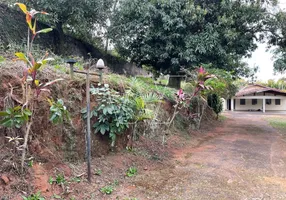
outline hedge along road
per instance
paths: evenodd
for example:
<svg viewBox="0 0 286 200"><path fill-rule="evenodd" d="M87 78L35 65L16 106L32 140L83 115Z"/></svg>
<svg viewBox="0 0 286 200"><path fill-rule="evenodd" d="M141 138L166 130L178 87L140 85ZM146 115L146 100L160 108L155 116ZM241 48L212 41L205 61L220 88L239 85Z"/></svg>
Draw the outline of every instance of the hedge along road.
<svg viewBox="0 0 286 200"><path fill-rule="evenodd" d="M270 199L273 200L286 199L286 143L285 136L281 135L264 120L265 115L259 113L239 112L226 112L227 120L223 123L222 127L218 127L208 133L211 137L206 137L205 140L195 147L188 147L174 152L173 164L162 169L145 173L137 176L134 181L135 189L129 192L129 196L137 197L138 199L167 200L266 200ZM281 116L286 119L286 114Z"/></svg>

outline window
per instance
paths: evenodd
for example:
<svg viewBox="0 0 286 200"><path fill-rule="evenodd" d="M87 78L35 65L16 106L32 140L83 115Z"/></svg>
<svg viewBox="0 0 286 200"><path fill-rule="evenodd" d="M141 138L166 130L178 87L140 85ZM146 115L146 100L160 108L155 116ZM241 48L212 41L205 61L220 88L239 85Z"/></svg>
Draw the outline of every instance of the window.
<svg viewBox="0 0 286 200"><path fill-rule="evenodd" d="M266 103L267 105L271 105L271 99L266 99Z"/></svg>
<svg viewBox="0 0 286 200"><path fill-rule="evenodd" d="M252 105L256 105L257 103L257 99L252 99Z"/></svg>
<svg viewBox="0 0 286 200"><path fill-rule="evenodd" d="M245 105L245 99L240 99L240 105Z"/></svg>
<svg viewBox="0 0 286 200"><path fill-rule="evenodd" d="M281 104L281 100L279 99L275 99L275 105L280 105Z"/></svg>

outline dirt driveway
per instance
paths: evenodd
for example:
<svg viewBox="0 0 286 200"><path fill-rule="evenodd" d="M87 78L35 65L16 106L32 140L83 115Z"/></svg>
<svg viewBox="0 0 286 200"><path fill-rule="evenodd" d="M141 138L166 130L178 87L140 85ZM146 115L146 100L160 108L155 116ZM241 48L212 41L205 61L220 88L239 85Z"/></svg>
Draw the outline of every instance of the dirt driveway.
<svg viewBox="0 0 286 200"><path fill-rule="evenodd" d="M285 137L281 135L263 119L263 115L254 113L229 113L224 114L228 117L222 127L217 127L205 136L203 140L197 146L182 149L174 151L174 159L168 167L153 171L147 171L134 178L133 183L133 189L121 188L119 193L127 195L141 200L145 199L160 200L262 200L273 200L286 199L286 142Z"/></svg>

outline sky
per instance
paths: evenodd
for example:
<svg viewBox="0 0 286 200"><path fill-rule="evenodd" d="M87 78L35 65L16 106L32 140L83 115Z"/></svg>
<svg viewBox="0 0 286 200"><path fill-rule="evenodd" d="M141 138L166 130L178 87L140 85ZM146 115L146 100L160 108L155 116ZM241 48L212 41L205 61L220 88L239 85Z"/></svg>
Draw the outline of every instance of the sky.
<svg viewBox="0 0 286 200"><path fill-rule="evenodd" d="M258 47L252 54L252 57L248 59L245 59L245 60L249 65L250 67L257 66L259 67L259 70L257 74L257 80L266 81L270 79L272 79L276 80L282 77L282 75L274 75L273 72L273 56L270 50L267 51L267 45L265 44L260 43L259 42ZM279 6L284 10L286 11L286 0L280 0Z"/></svg>

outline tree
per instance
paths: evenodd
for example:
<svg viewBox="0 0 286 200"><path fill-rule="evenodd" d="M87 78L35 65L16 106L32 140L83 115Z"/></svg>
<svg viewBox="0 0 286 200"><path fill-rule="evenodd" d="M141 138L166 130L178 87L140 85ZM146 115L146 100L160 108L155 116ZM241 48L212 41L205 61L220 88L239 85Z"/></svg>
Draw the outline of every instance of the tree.
<svg viewBox="0 0 286 200"><path fill-rule="evenodd" d="M218 118L218 114L222 111L223 107L222 102L220 98L217 94L213 93L214 94L209 94L207 100L208 104L213 110L217 115L217 120Z"/></svg>
<svg viewBox="0 0 286 200"><path fill-rule="evenodd" d="M286 12L279 10L279 11L270 15L266 22L266 28L268 32L268 43L269 47L271 46L275 46L276 48L274 52L274 66L273 64L274 69L274 73L279 73L283 74L286 70Z"/></svg>
<svg viewBox="0 0 286 200"><path fill-rule="evenodd" d="M115 46L121 55L140 65L144 64L153 66L157 70L161 70L166 73L177 74L181 67L190 67L194 68L202 63L207 64L211 64L215 68L224 69L228 71L234 71L236 75L241 75L240 67L245 68L246 66L241 65L241 58L248 55L257 47L254 40L259 40L256 34L262 31L263 24L262 22L266 17L266 11L260 3L225 0L205 0L201 1L177 0L125 0L120 2L119 6L114 15L111 21L111 26L109 32Z"/></svg>
<svg viewBox="0 0 286 200"><path fill-rule="evenodd" d="M208 90L205 92L205 96L208 96L210 94L215 93L221 97L228 99L234 96L238 89L235 85L234 82L235 77L229 72L226 71L221 69L208 69L208 71L210 74L214 74L216 78L210 79L206 81L206 85L209 86L210 86L211 90Z"/></svg>
<svg viewBox="0 0 286 200"><path fill-rule="evenodd" d="M59 33L59 37L56 42L60 48L58 53L61 53L63 50L61 45L63 41L64 33L74 36L87 42L92 43L96 38L96 34L99 35L102 31L102 27L105 27L107 22L107 18L109 15L114 0L87 0L83 1L73 0L23 0L26 4L35 8L36 9L42 9L52 14L49 19L45 18L41 18L41 20L50 23L50 25L55 27L55 30Z"/></svg>

